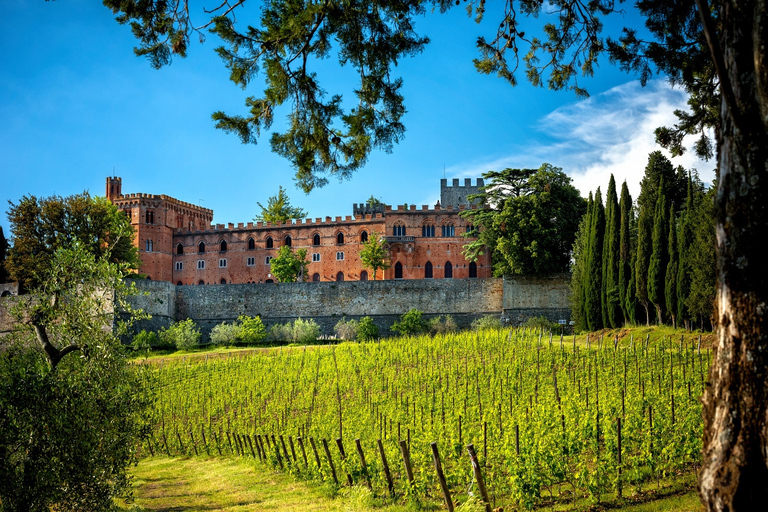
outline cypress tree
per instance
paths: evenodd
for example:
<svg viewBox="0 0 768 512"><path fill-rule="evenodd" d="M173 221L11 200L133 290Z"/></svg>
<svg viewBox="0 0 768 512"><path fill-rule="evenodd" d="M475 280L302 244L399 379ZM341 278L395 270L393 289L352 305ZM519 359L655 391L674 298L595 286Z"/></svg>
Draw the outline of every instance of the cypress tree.
<svg viewBox="0 0 768 512"><path fill-rule="evenodd" d="M693 238L692 226L693 212L693 186L691 176L689 175L685 208L682 213L680 223L680 229L678 233L678 261L679 259L678 272L676 277L677 313L677 321L684 323L686 330L690 329L690 315L686 303L687 299L690 294L691 280L690 256L689 253Z"/></svg>
<svg viewBox="0 0 768 512"><path fill-rule="evenodd" d="M661 176L654 217L651 250L648 269L647 288L648 300L655 306L658 325L663 323L665 279L665 274L668 260L667 249L668 240L667 231L668 224L666 198L663 192L663 178Z"/></svg>
<svg viewBox="0 0 768 512"><path fill-rule="evenodd" d="M629 322L635 326L637 323L637 315L638 307L636 291L636 281L634 268L635 266L636 252L632 252L631 255L629 267L629 280L627 283L627 288L624 302L624 306L627 312Z"/></svg>
<svg viewBox="0 0 768 512"><path fill-rule="evenodd" d="M586 268L587 260L591 213L593 206L592 194L590 193L587 212L582 218L579 226L573 248L573 263L571 271L571 292L570 296L572 317L577 330L583 330L587 329L585 307L585 298Z"/></svg>
<svg viewBox="0 0 768 512"><path fill-rule="evenodd" d="M619 288L619 248L620 214L614 176L611 175L606 198L605 215L605 233L603 247L602 301L603 321L605 326L615 328L621 326L621 314Z"/></svg>
<svg viewBox="0 0 768 512"><path fill-rule="evenodd" d="M677 285L677 274L679 270L678 244L676 227L677 221L675 217L674 206L670 206L669 216L668 241L668 256L669 258L665 278L665 302L668 314L671 316L673 327L677 328L677 312L678 308Z"/></svg>
<svg viewBox="0 0 768 512"><path fill-rule="evenodd" d="M603 322L601 294L602 288L602 253L605 225L605 215L600 188L598 188L595 195L591 220L586 278L586 291L585 310L588 329L592 331L603 328Z"/></svg>
<svg viewBox="0 0 768 512"><path fill-rule="evenodd" d="M650 325L648 289L648 269L651 252L652 224L653 219L649 216L644 214L642 208L638 217L638 224L637 247L634 266L635 292L637 300L644 308L646 317L646 325Z"/></svg>
<svg viewBox="0 0 768 512"><path fill-rule="evenodd" d="M628 189L626 181L623 182L619 206L620 212L619 243L618 282L620 303L623 316L625 322L635 322L631 320L627 302L627 292L631 275L631 261L630 218L632 207L632 201ZM631 316L634 318L634 311ZM634 302L634 293L633 295L633 304Z"/></svg>
<svg viewBox="0 0 768 512"><path fill-rule="evenodd" d="M0 283L4 283L8 281L8 276L5 267L5 263L7 252L8 247L8 243L4 235L2 226L0 226Z"/></svg>

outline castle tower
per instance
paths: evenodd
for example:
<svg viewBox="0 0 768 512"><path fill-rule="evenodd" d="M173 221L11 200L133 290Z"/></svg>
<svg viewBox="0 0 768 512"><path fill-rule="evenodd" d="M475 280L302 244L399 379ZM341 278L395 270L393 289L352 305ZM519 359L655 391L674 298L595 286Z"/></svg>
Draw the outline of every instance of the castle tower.
<svg viewBox="0 0 768 512"><path fill-rule="evenodd" d="M108 200L112 201L112 200L120 198L122 194L121 189L122 185L122 181L120 177L106 177L106 193L105 195Z"/></svg>
<svg viewBox="0 0 768 512"><path fill-rule="evenodd" d="M441 191L440 203L443 208L452 205L456 210L460 206L469 207L472 203L466 198L470 195L480 193L479 188L484 186L484 182L483 178L477 178L476 185L472 185L472 181L469 177L464 180L464 185L460 185L460 179L452 179L452 186L448 186L447 179L440 179L440 193Z"/></svg>

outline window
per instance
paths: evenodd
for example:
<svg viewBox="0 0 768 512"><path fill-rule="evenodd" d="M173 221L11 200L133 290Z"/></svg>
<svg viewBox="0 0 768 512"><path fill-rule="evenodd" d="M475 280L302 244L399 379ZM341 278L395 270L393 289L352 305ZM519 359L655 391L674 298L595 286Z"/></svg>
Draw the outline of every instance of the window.
<svg viewBox="0 0 768 512"><path fill-rule="evenodd" d="M286 235L284 239L284 245L291 247L292 245L292 240L290 235Z"/></svg>
<svg viewBox="0 0 768 512"><path fill-rule="evenodd" d="M344 281L344 273L340 271L340 272L337 273L336 277L336 281Z"/></svg>
<svg viewBox="0 0 768 512"><path fill-rule="evenodd" d="M221 258L223 259L219 259L219 268L226 268L227 266L227 259Z"/></svg>
<svg viewBox="0 0 768 512"><path fill-rule="evenodd" d="M255 250L255 241L253 238L249 238L248 241L248 250Z"/></svg>
<svg viewBox="0 0 768 512"><path fill-rule="evenodd" d="M198 245L198 253L205 253L205 243L201 241Z"/></svg>
<svg viewBox="0 0 768 512"><path fill-rule="evenodd" d="M273 248L273 241L272 237L267 237L267 238L265 242L266 248Z"/></svg>
<svg viewBox="0 0 768 512"><path fill-rule="evenodd" d="M200 280L198 283L198 285L203 285L205 284L203 280Z"/></svg>
<svg viewBox="0 0 768 512"><path fill-rule="evenodd" d="M148 275L146 278L146 280L152 281L151 276Z"/></svg>
<svg viewBox="0 0 768 512"><path fill-rule="evenodd" d="M363 270L360 275L360 281L368 281L368 275L367 271Z"/></svg>
<svg viewBox="0 0 768 512"><path fill-rule="evenodd" d="M368 242L368 233L365 231L363 231L360 236L360 239L362 243L364 243Z"/></svg>
<svg viewBox="0 0 768 512"><path fill-rule="evenodd" d="M202 270L205 269L205 260L198 260L197 263L197 268L198 270Z"/></svg>
<svg viewBox="0 0 768 512"><path fill-rule="evenodd" d="M315 282L320 282L320 274L318 273L314 273L312 276L312 281Z"/></svg>
<svg viewBox="0 0 768 512"><path fill-rule="evenodd" d="M183 244L180 243L177 245L176 252L178 255L182 255L184 252L184 248Z"/></svg>
<svg viewBox="0 0 768 512"><path fill-rule="evenodd" d="M146 240L145 246L146 248L146 252L152 252L153 250L153 241L151 240Z"/></svg>
<svg viewBox="0 0 768 512"><path fill-rule="evenodd" d="M453 277L452 272L452 265L450 262L446 262L444 269L444 277L447 278L451 278Z"/></svg>
<svg viewBox="0 0 768 512"><path fill-rule="evenodd" d="M321 261L320 254L321 253L312 253L312 262L317 262Z"/></svg>
<svg viewBox="0 0 768 512"><path fill-rule="evenodd" d="M175 265L175 270L177 271L179 271L183 270L183 262L176 262Z"/></svg>
<svg viewBox="0 0 768 512"><path fill-rule="evenodd" d="M433 267L430 261L425 264L424 277L425 278L433 278Z"/></svg>
<svg viewBox="0 0 768 512"><path fill-rule="evenodd" d="M406 230L405 225L403 224L398 224L394 226L393 227L393 236L405 236Z"/></svg>
<svg viewBox="0 0 768 512"><path fill-rule="evenodd" d="M469 278L477 278L477 266L476 262L472 261L474 262L470 262L469 267Z"/></svg>
<svg viewBox="0 0 768 512"><path fill-rule="evenodd" d="M181 286L184 284L180 281L179 280L176 284L178 285L176 286Z"/></svg>
<svg viewBox="0 0 768 512"><path fill-rule="evenodd" d="M455 232L454 227L452 224L447 224L442 226L442 237L453 237L455 236Z"/></svg>
<svg viewBox="0 0 768 512"><path fill-rule="evenodd" d="M223 277L220 281L220 284L227 284L227 280L224 278Z"/></svg>
<svg viewBox="0 0 768 512"><path fill-rule="evenodd" d="M270 265L270 261L274 258L271 256L266 256L265 259L265 263L266 265Z"/></svg>
<svg viewBox="0 0 768 512"><path fill-rule="evenodd" d="M274 283L274 280L272 279L267 279L266 278L265 283Z"/></svg>
<svg viewBox="0 0 768 512"><path fill-rule="evenodd" d="M148 209L145 213L145 223L148 224L154 224L154 212Z"/></svg>
<svg viewBox="0 0 768 512"><path fill-rule="evenodd" d="M422 236L425 237L434 237L435 235L435 226L430 224L427 224L422 226Z"/></svg>
<svg viewBox="0 0 768 512"><path fill-rule="evenodd" d="M395 279L402 279L403 277L403 267L401 262L397 262L395 266Z"/></svg>
<svg viewBox="0 0 768 512"><path fill-rule="evenodd" d="M313 240L312 245L315 246L319 246L320 244L320 236L319 234L315 234L313 237Z"/></svg>
<svg viewBox="0 0 768 512"><path fill-rule="evenodd" d="M338 251L340 252L336 252L336 260L339 261L344 260L344 252Z"/></svg>
<svg viewBox="0 0 768 512"><path fill-rule="evenodd" d="M468 224L466 227L466 233L468 233L468 234L475 230L475 226L471 224Z"/></svg>
<svg viewBox="0 0 768 512"><path fill-rule="evenodd" d="M227 250L227 242L224 240L223 239L220 243L220 252L226 252Z"/></svg>
<svg viewBox="0 0 768 512"><path fill-rule="evenodd" d="M247 266L254 266L255 264L255 258L253 257L248 257L247 260Z"/></svg>
<svg viewBox="0 0 768 512"><path fill-rule="evenodd" d="M340 232L340 233L337 234L336 241L337 244L344 244L344 234Z"/></svg>

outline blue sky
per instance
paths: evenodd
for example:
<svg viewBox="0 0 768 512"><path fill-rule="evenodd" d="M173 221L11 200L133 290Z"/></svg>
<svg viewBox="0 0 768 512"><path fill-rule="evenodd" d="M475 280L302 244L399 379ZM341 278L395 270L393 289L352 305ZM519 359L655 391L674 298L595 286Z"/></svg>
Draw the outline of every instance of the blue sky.
<svg viewBox="0 0 768 512"><path fill-rule="evenodd" d="M494 28L498 18L489 7L488 22L477 26L460 8L446 14L429 14L417 20L416 30L432 39L423 54L401 62L395 70L404 80L406 138L390 153L373 153L366 167L344 182L332 179L328 185L307 195L294 186L291 164L270 152L267 136L257 145L244 145L235 137L215 129L209 115L218 109L232 114L245 112L244 98L261 93L259 78L245 92L228 81L228 73L213 51L218 42L212 36L203 44L192 43L188 57L158 71L132 52L135 42L128 27L117 25L110 11L94 0L2 0L0 42L0 197L4 213L9 200L16 201L24 195L67 195L84 191L103 196L105 177L114 173L123 178L123 193L140 192L168 195L214 209L214 223L248 222L281 184L287 189L293 204L303 207L311 217L351 215L351 205L374 195L389 204L434 204L439 197L439 178L478 178L482 172L509 167L538 167L543 161L562 167L585 196L599 185L605 190L611 171L619 183L626 179L635 197L648 153L654 149L653 128L673 122L673 109L686 107L683 91L670 89L663 78L652 80L646 88L602 59L594 78L580 79L592 97L581 101L571 93L530 87L521 73L515 89L496 77L477 74L473 66L476 37ZM352 93L347 70L338 68L332 58L318 70L328 93ZM672 161L688 168L697 168L705 181L711 181L715 162L702 162L687 154ZM631 12L614 23L638 24ZM202 21L202 6L193 1L193 16ZM8 221L3 214L0 223L8 236ZM279 129L282 112L278 111L274 128Z"/></svg>

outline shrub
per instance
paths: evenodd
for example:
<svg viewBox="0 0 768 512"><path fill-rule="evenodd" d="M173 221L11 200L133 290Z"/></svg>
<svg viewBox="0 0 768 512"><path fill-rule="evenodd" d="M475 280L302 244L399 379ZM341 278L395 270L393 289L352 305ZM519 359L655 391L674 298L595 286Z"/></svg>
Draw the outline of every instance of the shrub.
<svg viewBox="0 0 768 512"><path fill-rule="evenodd" d="M353 319L348 320L342 319L334 326L334 331L339 339L346 340L355 340L357 337L358 328L359 328L358 322Z"/></svg>
<svg viewBox="0 0 768 512"><path fill-rule="evenodd" d="M212 330L210 336L211 342L219 346L230 345L234 344L240 336L242 331L242 326L237 324L228 323L224 322L215 326Z"/></svg>
<svg viewBox="0 0 768 512"><path fill-rule="evenodd" d="M305 343L316 341L320 334L320 329L318 324L313 319L303 320L301 318L297 318L294 322L293 327L293 336L292 341L296 342Z"/></svg>
<svg viewBox="0 0 768 512"><path fill-rule="evenodd" d="M274 324L270 329L270 336L271 340L276 341L292 341L293 335L293 328L291 322L284 324Z"/></svg>
<svg viewBox="0 0 768 512"><path fill-rule="evenodd" d="M201 334L199 330L191 319L187 319L183 321L174 323L167 329L161 330L159 336L163 343L174 346L179 350L189 350L198 347Z"/></svg>
<svg viewBox="0 0 768 512"><path fill-rule="evenodd" d="M359 321L357 328L357 341L371 341L377 339L379 336L379 329L373 321L371 317L367 316Z"/></svg>
<svg viewBox="0 0 768 512"><path fill-rule="evenodd" d="M475 319L471 324L472 330L500 329L502 328L501 321L499 318L493 315L488 315Z"/></svg>
<svg viewBox="0 0 768 512"><path fill-rule="evenodd" d="M262 342L267 336L267 331L260 317L249 317L245 315L241 315L238 319L238 323L241 329L238 335L238 341L248 344L256 344Z"/></svg>
<svg viewBox="0 0 768 512"><path fill-rule="evenodd" d="M433 334L442 334L451 332L455 332L458 330L458 326L452 316L446 315L444 321L441 315L429 321L429 331Z"/></svg>
<svg viewBox="0 0 768 512"><path fill-rule="evenodd" d="M542 316L537 317L529 317L523 325L523 327L531 329L558 332L560 331L561 327L558 323L549 321L548 319Z"/></svg>
<svg viewBox="0 0 768 512"><path fill-rule="evenodd" d="M149 352L153 348L158 347L160 343L159 337L155 332L143 330L134 336L131 345L132 349L138 352Z"/></svg>
<svg viewBox="0 0 768 512"><path fill-rule="evenodd" d="M400 321L393 324L390 330L397 332L401 335L416 335L427 331L428 327L427 323L422 318L422 312L415 308L410 310L400 317Z"/></svg>

